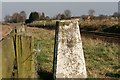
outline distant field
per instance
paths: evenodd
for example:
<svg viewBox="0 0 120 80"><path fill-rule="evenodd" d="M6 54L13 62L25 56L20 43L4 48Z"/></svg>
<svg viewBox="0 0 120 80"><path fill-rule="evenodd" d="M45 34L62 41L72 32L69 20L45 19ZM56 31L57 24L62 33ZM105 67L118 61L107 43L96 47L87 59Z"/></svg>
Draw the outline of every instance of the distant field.
<svg viewBox="0 0 120 80"><path fill-rule="evenodd" d="M118 21L119 20L94 20L92 21L79 21L79 25L81 29L81 30L88 31L102 32L109 33L115 33L120 34L120 25ZM47 21L36 21L32 23L28 24L28 26L33 27L40 27L50 29L55 29L56 21L56 20L51 21L49 20Z"/></svg>
<svg viewBox="0 0 120 80"><path fill-rule="evenodd" d="M87 70L88 78L120 78L120 65L118 63L118 54L120 54L120 45L118 44L105 42L98 39L86 38L88 37L82 36L83 46L83 47L85 58ZM39 68L38 74L39 74L41 79L45 79L52 78L53 59L54 47L54 30L50 30L41 28L28 27L27 30L28 34L29 34L35 37L36 48L37 48L39 43L39 47L41 50L40 54L39 52L37 57L38 65L38 70Z"/></svg>

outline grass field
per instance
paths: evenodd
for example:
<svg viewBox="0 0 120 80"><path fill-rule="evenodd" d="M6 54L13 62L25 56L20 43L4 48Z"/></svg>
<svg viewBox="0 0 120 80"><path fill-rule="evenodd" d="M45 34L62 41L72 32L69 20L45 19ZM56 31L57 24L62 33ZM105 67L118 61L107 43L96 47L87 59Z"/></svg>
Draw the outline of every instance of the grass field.
<svg viewBox="0 0 120 80"><path fill-rule="evenodd" d="M120 25L118 21L119 20L114 20L104 19L106 20L102 19L104 20L96 20L88 21L90 20L86 21L88 20L84 21L79 21L79 25L81 29L81 30L88 31L100 32L109 33L115 33L120 34ZM35 21L32 23L28 24L28 26L35 27L33 26L38 27L40 27L48 29L53 29L51 30L55 29L56 21L55 20L51 21L53 20L49 20L47 21Z"/></svg>
<svg viewBox="0 0 120 80"><path fill-rule="evenodd" d="M109 43L102 41L98 39L94 39L96 40L89 38L84 37L86 36L82 36L83 46L83 47L85 58L87 70L88 78L119 78L120 76L120 65L118 63L118 56L120 53L120 45L118 44L113 43ZM28 27L28 32L30 32L36 39L35 38L36 47L38 47L38 44L41 51L41 52L37 54L38 68L38 73L40 76L40 78L44 80L45 79L52 78L53 59L54 47L54 30L50 30L39 28L32 28Z"/></svg>
<svg viewBox="0 0 120 80"><path fill-rule="evenodd" d="M113 77L120 77L120 66L118 62L118 54L120 54L120 45L112 43L108 43L100 40L98 39L94 40L89 38L82 37L83 45L83 46L85 57L87 69L88 77L95 78L93 77L98 78Z"/></svg>

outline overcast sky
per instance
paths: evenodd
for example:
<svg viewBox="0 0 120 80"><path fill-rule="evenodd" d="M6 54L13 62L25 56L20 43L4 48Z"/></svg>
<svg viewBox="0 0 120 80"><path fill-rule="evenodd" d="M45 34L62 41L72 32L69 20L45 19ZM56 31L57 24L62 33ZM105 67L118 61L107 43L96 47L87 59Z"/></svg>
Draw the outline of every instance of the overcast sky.
<svg viewBox="0 0 120 80"><path fill-rule="evenodd" d="M77 16L81 15L88 14L88 10L90 9L94 9L96 13L94 14L97 15L101 14L110 15L114 13L114 12L118 12L118 3L116 2L2 2L2 15L3 17L8 14L11 15L15 12L19 12L23 10L27 13L27 15L31 14L29 13L35 11L39 12L43 12L47 15L51 17L59 13L61 13L66 9L67 9L71 10L72 14L72 15Z"/></svg>
<svg viewBox="0 0 120 80"><path fill-rule="evenodd" d="M3 2L118 2L120 0L0 0Z"/></svg>

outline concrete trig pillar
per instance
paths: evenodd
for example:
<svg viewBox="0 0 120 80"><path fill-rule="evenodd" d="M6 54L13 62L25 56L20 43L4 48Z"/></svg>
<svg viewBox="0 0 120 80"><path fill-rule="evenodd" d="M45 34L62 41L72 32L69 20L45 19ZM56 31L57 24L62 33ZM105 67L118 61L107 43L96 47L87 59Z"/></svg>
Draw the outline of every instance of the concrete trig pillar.
<svg viewBox="0 0 120 80"><path fill-rule="evenodd" d="M81 37L80 32L79 25L77 20L62 20L56 23L57 25L55 33L55 39L54 56L54 63L53 70L54 74L53 75L54 79L63 78L87 78L87 76L85 62L83 51Z"/></svg>

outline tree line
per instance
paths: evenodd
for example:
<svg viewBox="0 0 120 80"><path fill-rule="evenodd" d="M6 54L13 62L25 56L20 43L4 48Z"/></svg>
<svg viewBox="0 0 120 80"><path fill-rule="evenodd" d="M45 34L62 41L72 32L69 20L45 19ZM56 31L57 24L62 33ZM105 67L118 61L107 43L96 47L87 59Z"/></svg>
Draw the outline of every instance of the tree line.
<svg viewBox="0 0 120 80"><path fill-rule="evenodd" d="M25 22L26 18L26 14L25 11L21 11L20 13L16 12L12 14L12 16L8 15L7 14L4 18L5 23L6 22L12 23Z"/></svg>
<svg viewBox="0 0 120 80"><path fill-rule="evenodd" d="M11 15L13 16L7 15L4 17L4 22L15 23L23 22L28 23L30 23L34 21L45 20L55 19L58 20L64 19L71 18L72 15L70 10L68 9L66 9L66 11L65 9L63 13L59 13L56 15L50 18L49 16L46 16L44 12L40 13L41 12L38 12L34 11L36 12L31 12L28 19L27 18L26 12L24 11L19 12L21 13L16 12ZM92 17L96 17L93 15L95 14L95 10L91 9L88 10L88 15ZM112 16L111 14L110 17L119 17L120 15L120 13L118 12L114 12ZM100 14L98 17L100 18L98 19L103 19L109 16L107 15ZM84 19L86 15L85 15L80 16Z"/></svg>

